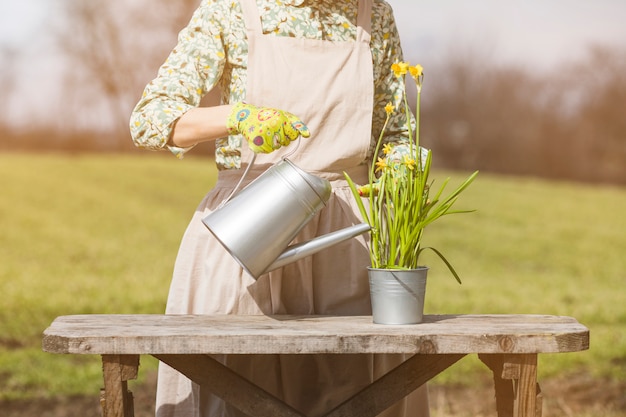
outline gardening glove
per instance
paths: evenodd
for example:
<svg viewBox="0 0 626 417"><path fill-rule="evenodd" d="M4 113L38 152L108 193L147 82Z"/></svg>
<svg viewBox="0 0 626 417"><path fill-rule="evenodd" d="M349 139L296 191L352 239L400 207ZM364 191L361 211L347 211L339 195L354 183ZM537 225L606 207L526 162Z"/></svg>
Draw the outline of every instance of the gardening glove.
<svg viewBox="0 0 626 417"><path fill-rule="evenodd" d="M412 161L417 165L416 150L415 146L412 147L407 144L395 144L387 143L383 148L383 157L379 158L376 163L377 167L377 171L385 168L386 167L391 168L393 175L399 175L402 170L398 169L403 162ZM360 196L367 197L371 195L377 195L379 191L379 179L370 184L367 184L357 188ZM421 166L424 167L428 154L431 151L419 146L421 161Z"/></svg>
<svg viewBox="0 0 626 417"><path fill-rule="evenodd" d="M227 120L227 126L229 134L242 134L248 142L250 149L256 153L270 153L283 146L288 146L290 142L296 140L301 136L306 138L310 136L308 128L298 117L290 113L280 110L271 108L259 107L239 102L234 105L230 115Z"/></svg>

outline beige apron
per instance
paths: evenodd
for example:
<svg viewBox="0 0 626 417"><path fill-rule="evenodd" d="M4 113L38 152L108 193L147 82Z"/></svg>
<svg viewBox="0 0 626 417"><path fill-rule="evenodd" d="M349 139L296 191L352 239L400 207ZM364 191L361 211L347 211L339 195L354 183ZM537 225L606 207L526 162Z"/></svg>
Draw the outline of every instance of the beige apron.
<svg viewBox="0 0 626 417"><path fill-rule="evenodd" d="M357 42L333 42L262 34L261 21L255 0L240 0L243 8L249 45L246 101L252 104L289 110L303 119L311 131L311 137L300 141L290 159L303 169L329 179L333 187L333 195L325 208L303 229L295 241L305 240L360 222L358 211L343 176L344 170L362 184L367 178L367 158L372 139L371 128L374 84L370 44L371 0L359 0ZM256 280L247 275L205 228L201 220L227 196L241 176L242 170L220 171L217 184L199 206L184 236L176 263L166 311L170 314L314 314L365 315L371 312L366 267L370 264L364 236L355 238L263 276ZM218 357L222 362L306 415L319 415L335 406L399 363L399 355L235 355ZM157 396L157 417L240 417L244 415L167 366L160 364ZM382 414L386 417L428 417L427 395L424 387ZM268 155L259 155L246 179L246 184L293 149L293 145ZM244 163L251 160L249 148L243 143L242 154Z"/></svg>
<svg viewBox="0 0 626 417"><path fill-rule="evenodd" d="M333 179L343 179L342 170L353 170L359 165L364 170L371 141L372 114L374 85L372 57L370 47L371 1L363 1L359 3L356 42L338 42L270 35L263 35L258 11L254 0L242 0L249 44L247 92L246 101L251 104L288 110L304 120L311 132L311 138L303 139L290 159L303 169L313 173L336 174ZM257 156L256 166L276 162L284 153L289 152L293 145L278 152ZM250 150L245 145L242 150L246 161Z"/></svg>

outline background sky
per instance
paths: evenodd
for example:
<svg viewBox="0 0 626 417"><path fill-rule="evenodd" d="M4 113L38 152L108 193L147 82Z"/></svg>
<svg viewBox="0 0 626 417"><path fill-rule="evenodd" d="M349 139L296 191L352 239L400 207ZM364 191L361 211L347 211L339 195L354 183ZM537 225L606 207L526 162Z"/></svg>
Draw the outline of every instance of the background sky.
<svg viewBox="0 0 626 417"><path fill-rule="evenodd" d="M551 69L563 62L583 57L590 44L617 45L626 48L626 1L622 0L417 0L388 0L393 7L406 54L415 57L431 60L446 54L455 45L476 47L499 61L530 66L540 70Z"/></svg>
<svg viewBox="0 0 626 417"><path fill-rule="evenodd" d="M388 0L394 9L406 57L414 63L421 63L426 68L449 56L452 51L462 49L479 52L481 60L489 57L492 61L524 66L534 71L549 71L564 63L584 57L589 46L595 44L626 47L626 1L622 0ZM61 67L50 43L50 31L55 22L55 8L58 3L48 0L0 0L0 46L14 51L14 55L0 54L0 60L19 60L19 66L6 62L0 62L0 66L16 72L16 89L24 91L23 97L33 96L33 89L53 91Z"/></svg>
<svg viewBox="0 0 626 417"><path fill-rule="evenodd" d="M393 7L406 50L432 56L452 42L464 41L485 44L493 49L497 57L509 60L527 60L549 65L561 59L576 56L588 43L597 43L626 45L626 1L622 0L388 0ZM18 44L37 43L45 41L47 24L54 13L55 2L47 0L22 0L18 1L2 0L0 4L0 39Z"/></svg>

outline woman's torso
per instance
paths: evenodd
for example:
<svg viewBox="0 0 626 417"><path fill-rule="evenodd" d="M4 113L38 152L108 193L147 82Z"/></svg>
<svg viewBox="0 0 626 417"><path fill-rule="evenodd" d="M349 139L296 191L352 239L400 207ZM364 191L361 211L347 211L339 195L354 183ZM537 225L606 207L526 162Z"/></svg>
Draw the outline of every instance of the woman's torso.
<svg viewBox="0 0 626 417"><path fill-rule="evenodd" d="M277 7L275 1L257 0L256 2L261 14L261 22L263 33L269 36L277 36L336 42L352 42L356 40L357 32L358 0L336 1L309 1L295 0L282 2L282 6ZM231 22L224 35L224 41L226 57L220 86L223 102L232 103L245 100L247 95L248 71L248 42L245 23L240 6L237 5L227 11L233 15L227 20ZM241 136L231 136L216 141L216 161L220 169L239 167L241 160ZM380 30L372 30L371 55L373 63L373 80L378 78L381 66L375 63L383 61L384 35L380 36ZM375 6L372 10L372 24L386 20L391 11L386 3L374 0ZM382 124L381 118L374 115L373 130ZM391 99L393 94L390 90L387 95ZM377 92L378 97L386 95ZM393 48L400 48L399 44Z"/></svg>

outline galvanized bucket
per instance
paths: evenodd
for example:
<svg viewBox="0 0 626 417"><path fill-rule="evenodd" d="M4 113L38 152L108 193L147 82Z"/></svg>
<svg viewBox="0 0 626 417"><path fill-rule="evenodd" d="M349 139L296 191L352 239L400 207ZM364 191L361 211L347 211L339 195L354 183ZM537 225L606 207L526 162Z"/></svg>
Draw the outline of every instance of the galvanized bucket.
<svg viewBox="0 0 626 417"><path fill-rule="evenodd" d="M377 324L416 324L422 322L423 316L425 295L428 267L422 267L417 269L407 270L400 270L368 268L373 320Z"/></svg>

